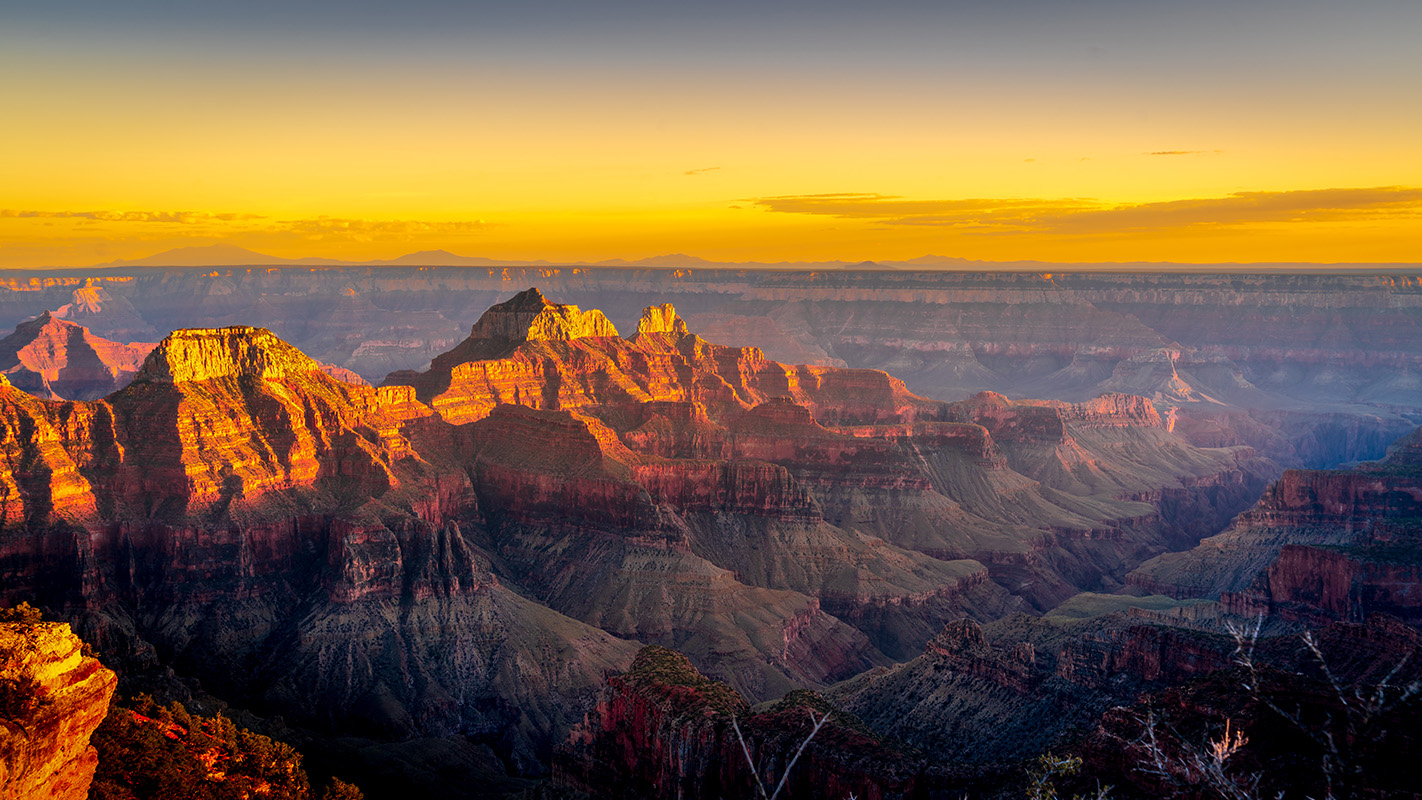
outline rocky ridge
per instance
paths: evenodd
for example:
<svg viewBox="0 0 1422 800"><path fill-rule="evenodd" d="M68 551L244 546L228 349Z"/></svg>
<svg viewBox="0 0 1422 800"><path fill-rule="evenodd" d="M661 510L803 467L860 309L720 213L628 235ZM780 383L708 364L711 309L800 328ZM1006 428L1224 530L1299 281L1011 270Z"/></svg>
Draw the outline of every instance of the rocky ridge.
<svg viewBox="0 0 1422 800"><path fill-rule="evenodd" d="M93 335L88 329L44 311L37 319L21 323L10 336L0 339L0 372L16 387L46 399L92 400L106 395L126 384L138 370L153 345L144 343L122 344Z"/></svg>
<svg viewBox="0 0 1422 800"><path fill-rule="evenodd" d="M1422 511L1422 472L1417 454L1422 430L1396 441L1387 458L1345 470L1313 471L1289 470L1265 492L1256 506L1238 517L1230 527L1187 551L1162 555L1142 565L1127 578L1134 585L1183 597L1219 598L1230 611L1247 617L1262 613L1317 625L1331 620L1360 621L1377 612L1416 622L1421 608L1411 589L1422 574L1422 530L1416 522Z"/></svg>
<svg viewBox="0 0 1422 800"><path fill-rule="evenodd" d="M0 754L0 798L7 800L82 800L87 797L97 764L97 755L89 740L107 713L118 680L114 672L103 667L85 648L66 623L0 623Z"/></svg>

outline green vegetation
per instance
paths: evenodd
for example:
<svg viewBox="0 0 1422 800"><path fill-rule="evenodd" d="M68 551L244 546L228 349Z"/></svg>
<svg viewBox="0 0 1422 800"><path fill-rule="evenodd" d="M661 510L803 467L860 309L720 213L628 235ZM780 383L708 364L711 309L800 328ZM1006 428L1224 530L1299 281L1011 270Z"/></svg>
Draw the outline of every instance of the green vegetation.
<svg viewBox="0 0 1422 800"><path fill-rule="evenodd" d="M1113 595L1085 592L1074 596L1045 614L1044 619L1059 621L1087 619L1112 613L1124 612L1131 608L1138 608L1154 611L1162 611L1206 603L1206 600L1179 600L1163 595L1153 595L1141 597L1122 595Z"/></svg>
<svg viewBox="0 0 1422 800"><path fill-rule="evenodd" d="M6 643L0 643L0 719L17 720L26 716L45 703L42 688L31 674L20 674L19 665L23 648L32 647L32 627L44 621L42 612L23 601L18 606L0 609L0 624L16 625L14 637L6 636Z"/></svg>
<svg viewBox="0 0 1422 800"><path fill-rule="evenodd" d="M747 707L746 701L733 689L724 683L707 678L697 671L686 656L674 650L655 645L648 645L638 652L625 677L638 682L648 682L670 687L679 687L693 690L706 705L722 714L738 714Z"/></svg>
<svg viewBox="0 0 1422 800"><path fill-rule="evenodd" d="M0 719L17 720L26 716L46 702L39 685L31 675L12 676L7 674L0 674ZM0 648L0 673L7 673L6 665L11 654Z"/></svg>
<svg viewBox="0 0 1422 800"><path fill-rule="evenodd" d="M168 797L189 800L246 800L257 796L269 800L316 800L298 753L288 745L239 727L220 714L210 717L192 715L178 703L163 708L147 696L140 696L128 708L116 703L91 739L100 757L90 795L91 800L161 800ZM360 800L360 790L337 779L319 797L323 800Z"/></svg>
<svg viewBox="0 0 1422 800"><path fill-rule="evenodd" d="M798 689L790 692L767 708L765 713L776 714L801 708L808 708L816 712L821 716L826 716L838 727L855 732L875 741L881 741L881 737L875 733L858 717L835 706L818 693L807 689Z"/></svg>
<svg viewBox="0 0 1422 800"><path fill-rule="evenodd" d="M16 606L0 609L0 623L36 624L44 621L43 612L23 601Z"/></svg>

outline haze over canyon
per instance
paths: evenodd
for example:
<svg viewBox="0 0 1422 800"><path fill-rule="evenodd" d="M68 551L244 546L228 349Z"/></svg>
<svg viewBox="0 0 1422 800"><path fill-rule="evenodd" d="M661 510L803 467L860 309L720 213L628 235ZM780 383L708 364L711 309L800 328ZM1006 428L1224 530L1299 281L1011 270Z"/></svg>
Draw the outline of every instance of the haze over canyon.
<svg viewBox="0 0 1422 800"><path fill-rule="evenodd" d="M1418 701L1379 705L1362 730L1339 687L1380 695L1422 679L1422 468L1422 277L1415 271L961 272L837 265L832 269L276 264L6 273L0 281L0 473L0 607L29 602L57 622L0 622L0 665L46 704L1 706L0 785L14 797L75 796L112 782L104 763L110 695L182 702L294 747L317 783L333 775L377 799L417 790L469 797L751 797L762 769L795 798L1014 797L1048 751L1076 759L1062 792L1110 782L1120 797L1213 794L1186 757L1235 725L1246 734L1221 779L1265 796L1414 797ZM194 726L123 699L124 724ZM789 771L815 713L828 720ZM1258 628L1246 662L1233 631Z"/></svg>

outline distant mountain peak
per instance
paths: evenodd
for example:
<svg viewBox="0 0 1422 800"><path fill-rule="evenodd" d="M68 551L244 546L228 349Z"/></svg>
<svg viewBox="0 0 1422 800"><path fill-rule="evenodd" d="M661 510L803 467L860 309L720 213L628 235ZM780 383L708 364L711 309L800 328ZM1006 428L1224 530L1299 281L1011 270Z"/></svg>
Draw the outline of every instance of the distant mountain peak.
<svg viewBox="0 0 1422 800"><path fill-rule="evenodd" d="M630 260L618 258L596 262L593 266L619 267L667 267L690 266L710 266L715 263L699 257L678 253L650 257L634 260Z"/></svg>
<svg viewBox="0 0 1422 800"><path fill-rule="evenodd" d="M144 266L235 266L261 264L274 264L289 263L288 259L278 258L233 245L217 244L213 245L181 247L137 259L112 261L98 266L113 267Z"/></svg>

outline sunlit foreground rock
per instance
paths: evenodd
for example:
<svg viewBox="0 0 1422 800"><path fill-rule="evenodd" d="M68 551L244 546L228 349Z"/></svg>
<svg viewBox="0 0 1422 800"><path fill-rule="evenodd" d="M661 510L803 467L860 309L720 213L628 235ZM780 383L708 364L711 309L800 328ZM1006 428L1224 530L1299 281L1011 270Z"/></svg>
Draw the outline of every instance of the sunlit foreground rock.
<svg viewBox="0 0 1422 800"><path fill-rule="evenodd" d="M82 800L87 797L98 759L89 738L105 717L118 680L114 672L101 666L96 658L84 654L83 644L64 623L0 623L0 800Z"/></svg>

